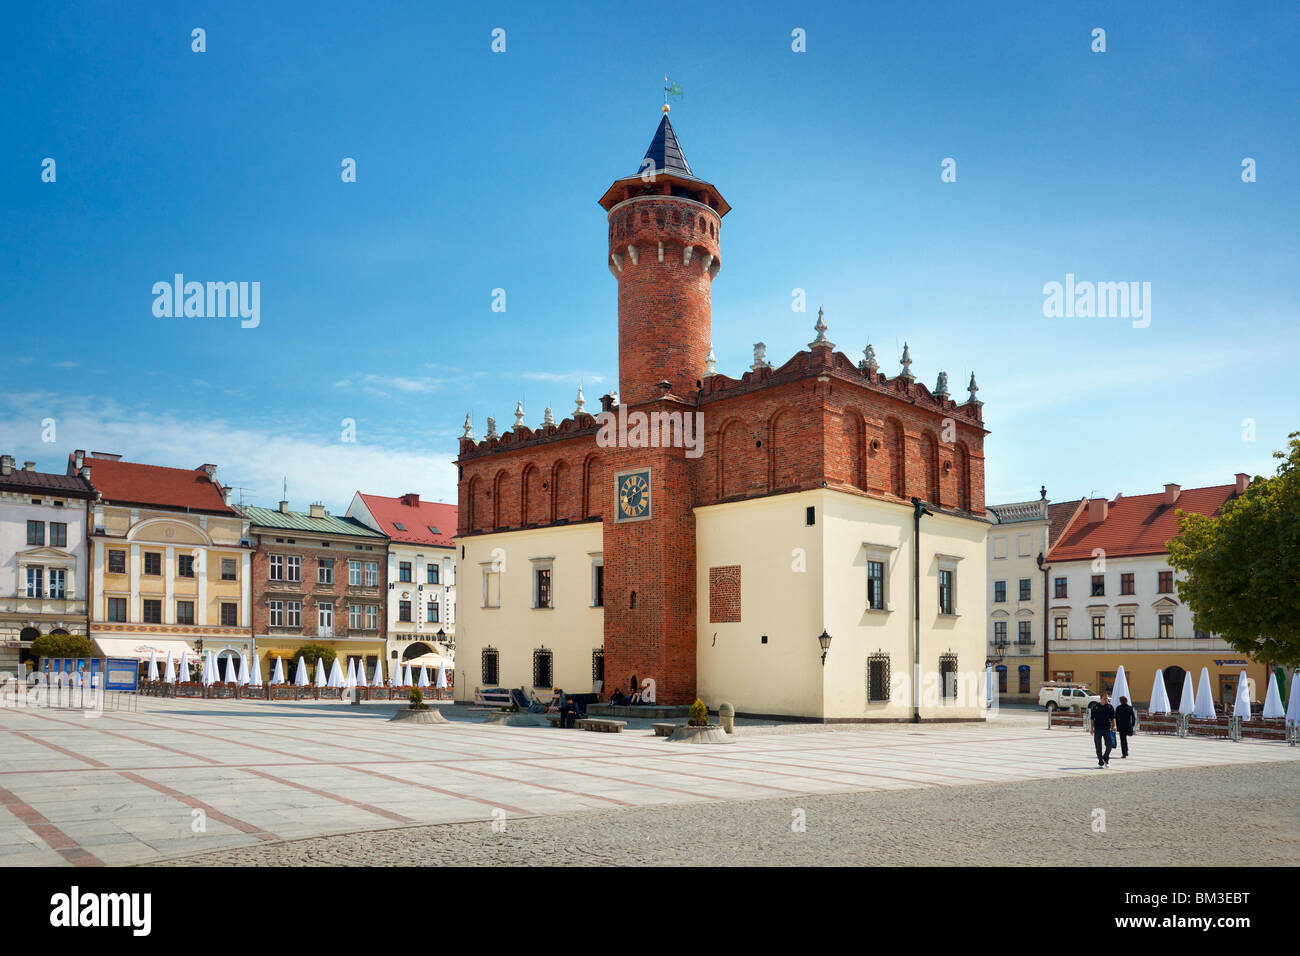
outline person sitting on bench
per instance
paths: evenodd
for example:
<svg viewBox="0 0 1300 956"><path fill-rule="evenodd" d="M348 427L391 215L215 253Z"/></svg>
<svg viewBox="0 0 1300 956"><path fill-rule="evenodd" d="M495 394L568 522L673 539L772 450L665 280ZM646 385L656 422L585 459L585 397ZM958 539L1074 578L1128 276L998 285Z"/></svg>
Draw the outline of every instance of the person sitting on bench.
<svg viewBox="0 0 1300 956"><path fill-rule="evenodd" d="M623 705L627 699L620 690L615 689L611 695L609 702L613 705Z"/></svg>
<svg viewBox="0 0 1300 956"><path fill-rule="evenodd" d="M562 729L567 728L574 728L576 719L576 708L572 702L566 698L563 702L560 708L560 726Z"/></svg>

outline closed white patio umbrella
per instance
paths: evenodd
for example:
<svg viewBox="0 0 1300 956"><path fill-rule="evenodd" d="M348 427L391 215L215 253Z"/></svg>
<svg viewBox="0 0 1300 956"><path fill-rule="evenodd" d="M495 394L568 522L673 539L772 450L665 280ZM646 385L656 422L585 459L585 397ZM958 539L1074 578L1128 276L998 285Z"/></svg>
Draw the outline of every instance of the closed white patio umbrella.
<svg viewBox="0 0 1300 956"><path fill-rule="evenodd" d="M436 681L436 688L440 690L448 688L448 684L445 667L439 664Z"/></svg>
<svg viewBox="0 0 1300 956"><path fill-rule="evenodd" d="M1201 718L1213 718L1217 716L1215 709L1208 671L1208 667L1203 667L1197 689L1194 716Z"/></svg>
<svg viewBox="0 0 1300 956"><path fill-rule="evenodd" d="M283 660L281 656L277 656L276 662L270 682L273 685L286 683L283 665Z"/></svg>
<svg viewBox="0 0 1300 956"><path fill-rule="evenodd" d="M382 661L377 658L373 674L371 679L370 686L375 687L380 687L384 686L384 681L382 671Z"/></svg>
<svg viewBox="0 0 1300 956"><path fill-rule="evenodd" d="M163 673L163 683L174 683L176 678L175 669L175 663L172 657L171 651L169 650L167 656Z"/></svg>
<svg viewBox="0 0 1300 956"><path fill-rule="evenodd" d="M322 688L327 686L326 669L324 662L318 659L316 664L314 686L317 688Z"/></svg>
<svg viewBox="0 0 1300 956"><path fill-rule="evenodd" d="M425 664L421 664L417 686L421 688L428 688L430 684L427 667Z"/></svg>
<svg viewBox="0 0 1300 956"><path fill-rule="evenodd" d="M1169 714L1171 709L1164 682L1162 669L1157 669L1154 681L1148 710L1152 714Z"/></svg>
<svg viewBox="0 0 1300 956"><path fill-rule="evenodd" d="M182 682L189 682L190 678L187 649L182 648L180 659L177 670L177 681Z"/></svg>
<svg viewBox="0 0 1300 956"><path fill-rule="evenodd" d="M217 681L216 669L212 651L204 651L204 667L202 681L204 684L209 686Z"/></svg>
<svg viewBox="0 0 1300 956"><path fill-rule="evenodd" d="M1131 705L1133 698L1129 689L1127 678L1122 663L1117 670L1111 696L1112 704L1118 706L1121 696L1128 698Z"/></svg>
<svg viewBox="0 0 1300 956"><path fill-rule="evenodd" d="M260 655L254 654L251 666L250 685L256 687L261 687L263 684L261 672Z"/></svg>
<svg viewBox="0 0 1300 956"><path fill-rule="evenodd" d="M408 687L413 685L413 676L411 667L409 663L404 666L401 684Z"/></svg>
<svg viewBox="0 0 1300 956"><path fill-rule="evenodd" d="M1194 680L1190 673L1185 673L1182 687L1180 703L1178 708L1178 712L1184 714L1194 714L1196 705L1193 687Z"/></svg>
<svg viewBox="0 0 1300 956"><path fill-rule="evenodd" d="M151 682L157 682L159 679L159 675L156 651L151 649L147 679Z"/></svg>
<svg viewBox="0 0 1300 956"><path fill-rule="evenodd" d="M1285 714L1276 680L1273 675L1268 675L1267 680L1267 687L1262 717L1271 718L1281 717Z"/></svg>
<svg viewBox="0 0 1300 956"><path fill-rule="evenodd" d="M334 688L342 688L346 685L340 662L336 656L333 662L328 681L328 686Z"/></svg>
<svg viewBox="0 0 1300 956"><path fill-rule="evenodd" d="M1247 721L1251 718L1249 683L1245 669L1241 669L1239 676L1236 698L1233 711L1233 715Z"/></svg>
<svg viewBox="0 0 1300 956"><path fill-rule="evenodd" d="M240 659L232 655L227 657L226 676L226 682L238 685L240 681L239 671Z"/></svg>
<svg viewBox="0 0 1300 956"><path fill-rule="evenodd" d="M307 669L304 658L300 655L297 662L294 682L296 686L310 686L310 682L308 678Z"/></svg>
<svg viewBox="0 0 1300 956"><path fill-rule="evenodd" d="M357 686L357 682L356 661L353 659L349 659L348 668L346 677L344 687L350 689Z"/></svg>
<svg viewBox="0 0 1300 956"><path fill-rule="evenodd" d="M1289 696L1286 714L1287 722L1300 724L1300 667L1293 674L1293 679Z"/></svg>
<svg viewBox="0 0 1300 956"><path fill-rule="evenodd" d="M247 686L249 683L249 676L248 661L246 653L241 651L240 656L240 663L238 677L238 684L241 686Z"/></svg>

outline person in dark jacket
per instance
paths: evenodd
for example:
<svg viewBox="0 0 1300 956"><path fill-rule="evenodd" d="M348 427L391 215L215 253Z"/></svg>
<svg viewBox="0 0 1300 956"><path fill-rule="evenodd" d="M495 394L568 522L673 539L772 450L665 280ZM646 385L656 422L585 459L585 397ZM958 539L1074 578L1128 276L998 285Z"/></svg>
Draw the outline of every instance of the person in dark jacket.
<svg viewBox="0 0 1300 956"><path fill-rule="evenodd" d="M1115 722L1121 749L1121 758L1126 758L1129 752L1128 739L1134 732L1135 728L1136 716L1134 708L1131 706L1127 697L1120 696L1120 706L1115 709Z"/></svg>
<svg viewBox="0 0 1300 956"><path fill-rule="evenodd" d="M1112 724L1115 718L1115 711L1109 702L1109 696L1103 692L1099 702L1090 707L1095 747L1098 760L1098 766L1105 768L1108 764L1112 748L1110 736Z"/></svg>

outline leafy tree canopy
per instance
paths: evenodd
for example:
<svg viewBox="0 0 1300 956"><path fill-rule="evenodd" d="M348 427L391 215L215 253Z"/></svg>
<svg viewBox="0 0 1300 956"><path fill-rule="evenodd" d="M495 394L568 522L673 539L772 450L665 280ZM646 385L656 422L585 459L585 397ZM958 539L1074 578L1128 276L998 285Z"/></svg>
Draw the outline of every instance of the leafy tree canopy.
<svg viewBox="0 0 1300 956"><path fill-rule="evenodd" d="M1225 503L1218 518L1178 511L1181 533L1167 544L1171 565L1186 576L1177 585L1179 597L1191 607L1197 628L1221 635L1236 651L1258 660L1292 666L1300 664L1300 431L1289 435L1289 453L1274 451L1280 462L1275 477L1254 479L1244 495Z"/></svg>

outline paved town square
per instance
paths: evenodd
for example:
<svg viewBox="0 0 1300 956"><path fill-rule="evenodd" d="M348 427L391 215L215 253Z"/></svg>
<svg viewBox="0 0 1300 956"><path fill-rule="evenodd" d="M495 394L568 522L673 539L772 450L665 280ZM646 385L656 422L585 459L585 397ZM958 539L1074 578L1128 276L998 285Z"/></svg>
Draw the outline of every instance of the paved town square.
<svg viewBox="0 0 1300 956"><path fill-rule="evenodd" d="M1124 863L1300 863L1300 818L1293 797L1300 779L1300 750L1278 743L1137 735L1131 758L1097 769L1089 736L1076 730L1051 730L1039 711L1007 708L987 723L849 726L739 722L731 745L699 746L664 741L634 720L621 735L487 724L461 707L447 707L447 724L409 726L388 721L398 704L276 703L141 698L135 712L109 711L90 719L70 710L0 708L0 864L95 866L161 862L321 864L805 862L827 864L1048 864L1050 857L1031 855L1036 837L1044 854L1082 856L1092 849L1125 851Z"/></svg>

